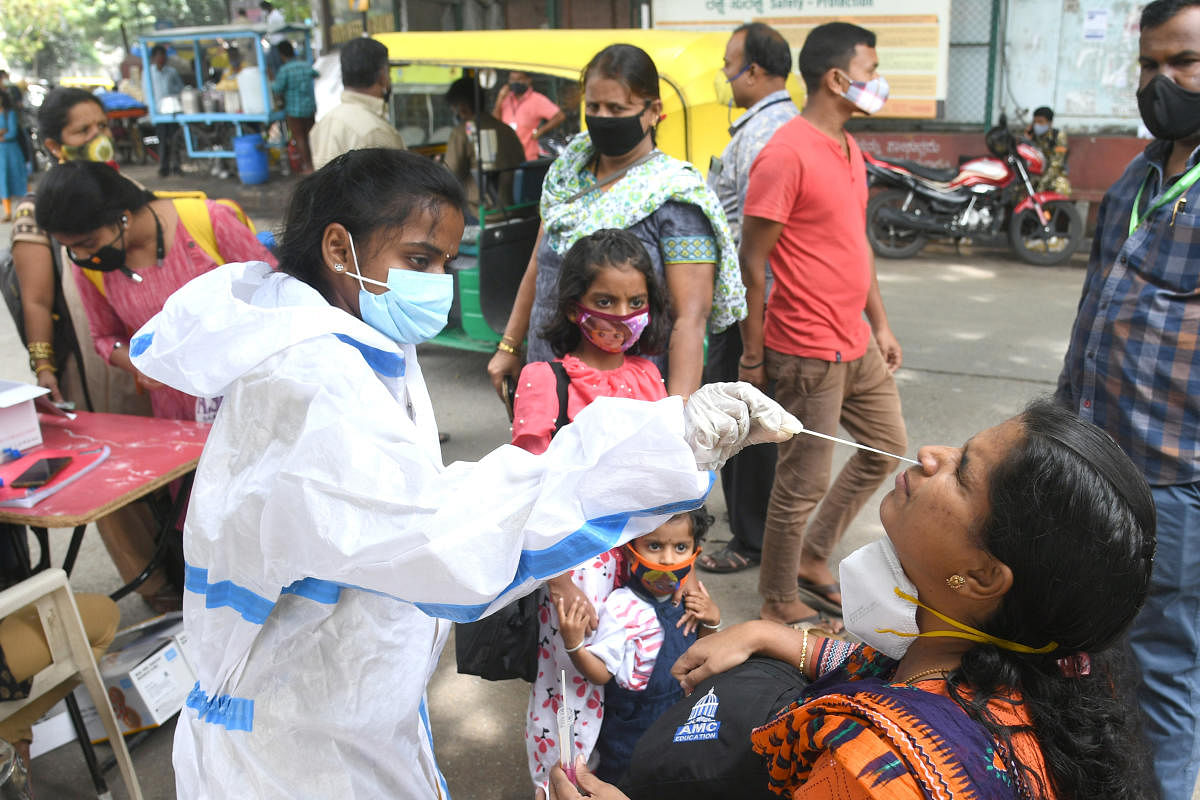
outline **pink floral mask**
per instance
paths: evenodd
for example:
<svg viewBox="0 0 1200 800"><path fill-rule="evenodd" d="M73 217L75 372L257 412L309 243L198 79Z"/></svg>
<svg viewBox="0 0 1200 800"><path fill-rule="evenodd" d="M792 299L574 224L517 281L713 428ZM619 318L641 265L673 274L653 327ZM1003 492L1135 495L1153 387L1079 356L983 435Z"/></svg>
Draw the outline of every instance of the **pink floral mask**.
<svg viewBox="0 0 1200 800"><path fill-rule="evenodd" d="M649 323L649 314L647 310L639 311L623 316L617 316L585 308L581 305L577 307L579 315L577 323L583 335L600 350L611 353L623 353L634 345Z"/></svg>

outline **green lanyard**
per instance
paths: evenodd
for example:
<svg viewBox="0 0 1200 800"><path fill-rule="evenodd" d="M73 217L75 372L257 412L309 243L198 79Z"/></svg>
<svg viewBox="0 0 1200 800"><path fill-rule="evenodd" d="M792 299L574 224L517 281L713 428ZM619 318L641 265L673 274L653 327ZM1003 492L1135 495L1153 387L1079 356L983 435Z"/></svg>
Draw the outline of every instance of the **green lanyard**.
<svg viewBox="0 0 1200 800"><path fill-rule="evenodd" d="M1128 235L1132 236L1142 222L1160 207L1175 200L1200 179L1200 163L1197 163L1184 174L1175 184L1147 209L1144 214L1139 215L1138 210L1146 183L1153 172L1152 167L1144 179L1135 198L1131 212Z"/></svg>

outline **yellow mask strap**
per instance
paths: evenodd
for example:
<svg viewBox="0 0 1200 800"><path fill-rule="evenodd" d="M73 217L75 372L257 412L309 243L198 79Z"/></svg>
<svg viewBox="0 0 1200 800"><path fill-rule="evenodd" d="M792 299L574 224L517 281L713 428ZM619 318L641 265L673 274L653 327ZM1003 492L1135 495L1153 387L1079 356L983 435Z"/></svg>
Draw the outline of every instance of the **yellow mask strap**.
<svg viewBox="0 0 1200 800"><path fill-rule="evenodd" d="M946 637L959 638L982 643L988 643L1010 651L1029 654L1043 654L1052 652L1058 648L1058 643L1053 641L1040 648L1034 648L1018 643L994 637L951 618L926 605L914 597L904 592L899 587L894 587L895 593L900 597L930 612L943 621L959 629L955 631L936 631L913 634L886 629L881 629L877 632L888 633L908 638L917 637Z"/></svg>

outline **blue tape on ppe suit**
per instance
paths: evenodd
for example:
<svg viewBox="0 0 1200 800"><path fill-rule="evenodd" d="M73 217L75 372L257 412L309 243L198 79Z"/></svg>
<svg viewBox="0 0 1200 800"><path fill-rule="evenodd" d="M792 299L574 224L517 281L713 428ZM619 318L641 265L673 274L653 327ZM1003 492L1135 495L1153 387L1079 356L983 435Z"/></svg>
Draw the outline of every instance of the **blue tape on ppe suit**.
<svg viewBox="0 0 1200 800"><path fill-rule="evenodd" d="M198 719L207 723L222 726L231 731L253 731L254 700L223 695L210 698L201 690L198 680L188 696L186 706L198 712Z"/></svg>
<svg viewBox="0 0 1200 800"><path fill-rule="evenodd" d="M701 497L644 510L625 512L585 521L581 527L551 547L538 551L523 551L513 580L498 596L502 596L513 589L531 580L539 581L563 572L581 563L594 554L610 549L616 544L631 518L675 514L697 508L704 502L715 481L716 473L710 470L708 486ZM416 607L429 616L446 619L456 622L470 622L479 619L492 604L488 602L474 605L415 603Z"/></svg>

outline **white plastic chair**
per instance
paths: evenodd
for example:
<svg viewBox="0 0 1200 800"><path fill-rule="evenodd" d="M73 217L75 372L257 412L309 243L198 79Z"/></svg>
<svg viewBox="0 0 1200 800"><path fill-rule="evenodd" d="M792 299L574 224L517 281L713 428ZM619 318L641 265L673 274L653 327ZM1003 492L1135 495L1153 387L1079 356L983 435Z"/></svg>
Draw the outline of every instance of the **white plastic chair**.
<svg viewBox="0 0 1200 800"><path fill-rule="evenodd" d="M97 666L65 572L60 569L47 569L0 593L0 619L30 604L35 604L44 629L53 662L34 677L31 692L27 698L0 703L0 720L5 719L42 695L76 676L82 680L101 718L131 800L142 800L142 795L129 752L111 706ZM77 726L77 733L84 737L85 753L91 748L86 740L86 731L79 731Z"/></svg>

